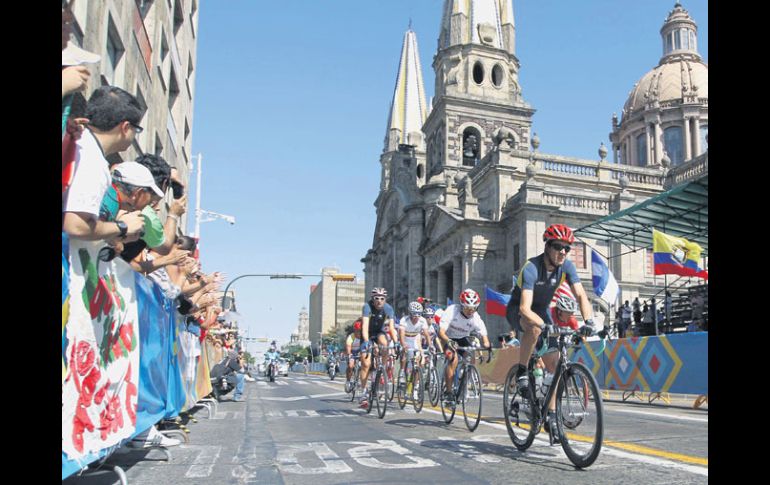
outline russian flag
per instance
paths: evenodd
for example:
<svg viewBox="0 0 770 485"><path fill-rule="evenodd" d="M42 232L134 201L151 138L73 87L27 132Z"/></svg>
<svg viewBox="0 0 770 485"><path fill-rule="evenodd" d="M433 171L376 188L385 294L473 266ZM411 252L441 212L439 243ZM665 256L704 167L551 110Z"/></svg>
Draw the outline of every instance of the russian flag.
<svg viewBox="0 0 770 485"><path fill-rule="evenodd" d="M492 315L506 316L506 308L510 299L510 295L506 295L495 292L485 285L486 305L486 310L487 314Z"/></svg>

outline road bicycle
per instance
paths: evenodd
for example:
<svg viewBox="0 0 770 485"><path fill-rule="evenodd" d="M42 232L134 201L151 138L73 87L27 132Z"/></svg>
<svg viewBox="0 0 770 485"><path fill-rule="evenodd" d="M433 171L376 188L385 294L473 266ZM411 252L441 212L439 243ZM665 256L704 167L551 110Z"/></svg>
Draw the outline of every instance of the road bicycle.
<svg viewBox="0 0 770 485"><path fill-rule="evenodd" d="M361 363L359 354L352 357L355 362L351 375L351 379L346 380L345 385L345 392L351 394L351 402L355 400L356 391L360 389L360 375Z"/></svg>
<svg viewBox="0 0 770 485"><path fill-rule="evenodd" d="M388 377L386 369L386 365L383 361L382 355L389 355L387 346L376 344L372 350L372 365L369 372L370 386L371 391L370 394L369 404L367 408L367 414L371 413L372 410L376 405L379 419L383 419L385 415L388 401L387 396L387 389L389 385Z"/></svg>
<svg viewBox="0 0 770 485"><path fill-rule="evenodd" d="M429 401L432 406L438 406L441 395L442 383L441 375L439 371L438 360L439 353L438 353L430 349L426 351L426 364L424 370L424 379Z"/></svg>
<svg viewBox="0 0 770 485"><path fill-rule="evenodd" d="M396 386L395 379L396 374L395 369L395 362L401 356L392 347L388 347L387 353L387 357L384 363L389 385L386 385L386 394L388 402L392 401L395 395Z"/></svg>
<svg viewBox="0 0 770 485"><path fill-rule="evenodd" d="M577 351L584 342L579 333L569 328L558 327L553 331L558 332L557 350L559 355L553 379L546 389L536 389L534 372L535 362L546 351L534 352L528 366L529 385L523 394L519 388L516 376L520 364L513 365L507 375L503 391L503 412L508 432L513 444L521 451L527 450L545 422L548 410L548 405L555 393L556 398L556 424L562 447L570 460L577 468L586 468L595 462L601 450L604 430L603 415L603 403L596 378L584 364L570 361L567 352L570 343ZM602 344L599 354L606 348L606 335L601 332ZM553 434L549 429L550 445L554 443Z"/></svg>
<svg viewBox="0 0 770 485"><path fill-rule="evenodd" d="M421 354L417 351L413 351L413 356L407 362L405 367L400 369L398 376L398 383L396 392L400 409L404 408L408 400L412 401L414 409L418 413L422 410L424 401L425 390L424 381L424 371L420 364Z"/></svg>
<svg viewBox="0 0 770 485"><path fill-rule="evenodd" d="M482 348L475 345L466 347L456 347L455 351L466 351L465 355L459 359L453 382L450 400L440 399L442 415L447 424L451 424L455 415L457 404L461 404L464 418L467 427L472 433L477 428L481 418L482 402L482 382L477 368L473 363L477 351L488 351L487 364L492 359L492 348Z"/></svg>

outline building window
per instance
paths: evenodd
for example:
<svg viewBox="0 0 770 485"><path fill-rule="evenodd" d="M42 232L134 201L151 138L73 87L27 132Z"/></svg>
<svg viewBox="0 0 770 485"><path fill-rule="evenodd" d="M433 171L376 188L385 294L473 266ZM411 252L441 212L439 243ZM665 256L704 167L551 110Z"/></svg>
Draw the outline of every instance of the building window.
<svg viewBox="0 0 770 485"><path fill-rule="evenodd" d="M682 163L684 157L682 137L682 126L672 126L664 130L664 146L673 167Z"/></svg>
<svg viewBox="0 0 770 485"><path fill-rule="evenodd" d="M496 64L493 68L492 73L492 81L495 87L500 87L502 84L504 76L504 72L500 64Z"/></svg>
<svg viewBox="0 0 770 485"><path fill-rule="evenodd" d="M673 32L674 36L675 50L677 50L681 49L681 38L679 34L679 31L675 31Z"/></svg>
<svg viewBox="0 0 770 485"><path fill-rule="evenodd" d="M174 4L173 21L173 25L174 35L176 36L179 30L184 22L184 16L180 0L175 0Z"/></svg>
<svg viewBox="0 0 770 485"><path fill-rule="evenodd" d="M689 31L690 41L690 49L693 50L697 50L696 43L696 37L694 31Z"/></svg>
<svg viewBox="0 0 770 485"><path fill-rule="evenodd" d="M479 131L472 127L468 127L463 132L462 158L464 166L474 166L478 163L480 151L480 143L481 137Z"/></svg>
<svg viewBox="0 0 770 485"><path fill-rule="evenodd" d="M518 272L520 269L520 245L515 243L513 252L514 264L514 272Z"/></svg>
<svg viewBox="0 0 770 485"><path fill-rule="evenodd" d="M585 243L579 242L574 242L572 245L572 250L568 254L568 258L573 261L577 269L586 269L585 254Z"/></svg>
<svg viewBox="0 0 770 485"><path fill-rule="evenodd" d="M708 147L708 143L707 139L708 133L708 125L701 125L700 128L700 141L701 153L707 151Z"/></svg>
<svg viewBox="0 0 770 485"><path fill-rule="evenodd" d="M646 166L648 162L647 157L648 150L647 147L647 136L644 132L636 137L636 144L637 154L636 152L637 164L639 166Z"/></svg>
<svg viewBox="0 0 770 485"><path fill-rule="evenodd" d="M136 3L140 14L143 20L147 15L155 0L136 0Z"/></svg>
<svg viewBox="0 0 770 485"><path fill-rule="evenodd" d="M665 39L665 48L664 55L670 53L672 50L672 35L668 35Z"/></svg>
<svg viewBox="0 0 770 485"><path fill-rule="evenodd" d="M155 148L154 152L155 156L162 157L163 151L163 146L161 141L160 138L156 132L155 141Z"/></svg>
<svg viewBox="0 0 770 485"><path fill-rule="evenodd" d="M106 79L110 85L116 86L122 84L122 76L120 76L121 60L123 59L124 49L123 45L120 40L120 37L111 16L108 22L108 29L105 53L104 66L104 70L102 74Z"/></svg>
<svg viewBox="0 0 770 485"><path fill-rule="evenodd" d="M484 69L482 64L479 60L474 64L472 73L474 82L479 85L483 82L484 78Z"/></svg>

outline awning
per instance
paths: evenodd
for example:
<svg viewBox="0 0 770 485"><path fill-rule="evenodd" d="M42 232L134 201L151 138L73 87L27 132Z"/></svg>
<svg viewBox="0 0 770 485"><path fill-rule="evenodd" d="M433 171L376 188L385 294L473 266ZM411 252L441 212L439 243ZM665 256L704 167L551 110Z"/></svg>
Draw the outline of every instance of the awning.
<svg viewBox="0 0 770 485"><path fill-rule="evenodd" d="M634 249L641 248L652 248L652 228L673 236L683 237L700 245L703 249L703 255L708 255L708 174L698 179L685 183L628 208L608 216L573 231L577 237L617 242Z"/></svg>

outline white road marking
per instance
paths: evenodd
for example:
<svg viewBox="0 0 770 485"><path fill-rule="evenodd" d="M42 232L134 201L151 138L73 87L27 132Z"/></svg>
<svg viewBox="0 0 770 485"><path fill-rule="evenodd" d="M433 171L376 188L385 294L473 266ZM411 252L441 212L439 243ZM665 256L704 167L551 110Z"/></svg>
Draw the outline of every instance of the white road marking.
<svg viewBox="0 0 770 485"><path fill-rule="evenodd" d="M185 475L186 478L205 478L210 476L215 465L219 457L222 448L221 446L201 445L184 445L184 448L195 449L200 450L192 465L188 469Z"/></svg>
<svg viewBox="0 0 770 485"><path fill-rule="evenodd" d="M326 443L312 442L305 445L278 445L277 461L279 469L284 473L288 473L308 475L315 475L331 473L337 474L342 473L353 472L352 468L345 463L339 456L330 449ZM310 452L315 454L317 458L321 460L324 466L311 468L299 465L297 454Z"/></svg>
<svg viewBox="0 0 770 485"><path fill-rule="evenodd" d="M661 417L669 419L691 421L708 423L708 418L702 418L686 416L679 416L670 414L658 413L643 411L627 409L612 408L610 411L615 412L627 413L645 415L657 417Z"/></svg>
<svg viewBox="0 0 770 485"><path fill-rule="evenodd" d="M387 469L398 469L421 468L439 466L439 464L427 458L422 458L411 454L410 450L399 445L394 440L378 440L375 442L369 442L347 441L340 443L359 445L348 450L349 455L360 465L374 468ZM403 463L391 463L380 461L374 454L382 456L384 451L390 451L410 461Z"/></svg>

